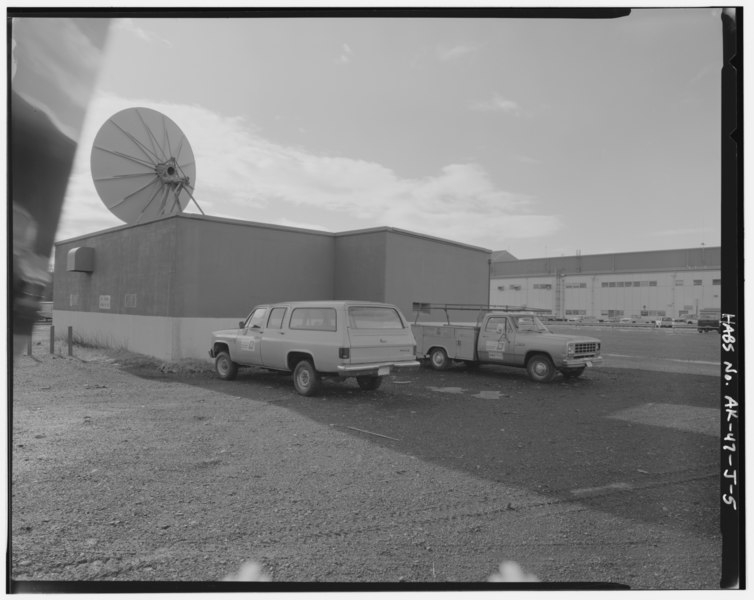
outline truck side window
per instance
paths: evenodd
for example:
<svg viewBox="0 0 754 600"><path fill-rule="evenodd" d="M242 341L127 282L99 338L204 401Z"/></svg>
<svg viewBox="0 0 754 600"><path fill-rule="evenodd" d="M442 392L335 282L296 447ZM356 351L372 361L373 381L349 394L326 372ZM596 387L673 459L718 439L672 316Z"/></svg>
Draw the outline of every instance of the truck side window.
<svg viewBox="0 0 754 600"><path fill-rule="evenodd" d="M277 307L272 309L269 320L268 324L268 328L275 329L281 329L284 317L287 309L284 307Z"/></svg>
<svg viewBox="0 0 754 600"><path fill-rule="evenodd" d="M506 328L507 320L505 317L490 317L487 322L487 324L485 327L485 331L493 333L496 333L498 326L502 325L504 330L507 332L507 326Z"/></svg>
<svg viewBox="0 0 754 600"><path fill-rule="evenodd" d="M318 330L319 331L337 331L336 310L331 308L305 307L303 308L295 308L292 312L291 320L289 325L290 329Z"/></svg>

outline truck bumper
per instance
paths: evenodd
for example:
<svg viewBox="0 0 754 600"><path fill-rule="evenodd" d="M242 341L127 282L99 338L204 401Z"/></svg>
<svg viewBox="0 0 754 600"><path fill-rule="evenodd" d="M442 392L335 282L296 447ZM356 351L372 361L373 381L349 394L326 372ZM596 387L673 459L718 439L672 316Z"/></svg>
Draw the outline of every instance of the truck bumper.
<svg viewBox="0 0 754 600"><path fill-rule="evenodd" d="M587 367L598 366L602 364L603 360L601 356L597 357L585 359L583 358L573 359L564 359L562 362L562 367L569 368L574 368Z"/></svg>
<svg viewBox="0 0 754 600"><path fill-rule="evenodd" d="M337 368L338 375L342 377L371 376L382 376L390 374L394 372L400 372L418 370L420 366L419 361L406 361L398 363L381 363L359 364L338 365Z"/></svg>

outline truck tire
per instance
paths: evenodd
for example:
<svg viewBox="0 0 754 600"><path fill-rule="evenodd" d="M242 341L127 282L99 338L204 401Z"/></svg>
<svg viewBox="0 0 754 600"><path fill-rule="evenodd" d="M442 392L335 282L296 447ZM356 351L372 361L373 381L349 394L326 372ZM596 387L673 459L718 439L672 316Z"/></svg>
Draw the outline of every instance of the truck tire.
<svg viewBox="0 0 754 600"><path fill-rule="evenodd" d="M526 367L530 378L537 382L542 382L546 383L552 381L556 373L556 370L551 360L547 355L539 353L532 356L528 361Z"/></svg>
<svg viewBox="0 0 754 600"><path fill-rule="evenodd" d="M297 363L293 373L293 379L294 387L298 393L304 396L312 396L318 394L321 384L321 379L319 374L315 369L313 365L310 361L305 359Z"/></svg>
<svg viewBox="0 0 754 600"><path fill-rule="evenodd" d="M446 352L443 348L433 348L430 352L430 364L433 369L441 371L448 369L450 365L450 361Z"/></svg>
<svg viewBox="0 0 754 600"><path fill-rule="evenodd" d="M565 379L577 378L582 375L586 367L577 367L579 368L564 369L561 371Z"/></svg>
<svg viewBox="0 0 754 600"><path fill-rule="evenodd" d="M215 370L220 379L227 380L231 380L235 379L238 371L238 364L232 361L228 352L222 351L215 357Z"/></svg>
<svg viewBox="0 0 754 600"><path fill-rule="evenodd" d="M357 376L356 379L359 386L362 390L369 391L377 390L382 384L383 377L379 376Z"/></svg>

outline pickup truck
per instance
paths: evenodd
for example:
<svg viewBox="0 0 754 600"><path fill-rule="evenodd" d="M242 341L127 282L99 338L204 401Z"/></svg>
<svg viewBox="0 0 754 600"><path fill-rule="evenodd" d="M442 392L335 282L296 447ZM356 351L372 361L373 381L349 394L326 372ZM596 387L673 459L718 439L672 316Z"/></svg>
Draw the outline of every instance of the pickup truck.
<svg viewBox="0 0 754 600"><path fill-rule="evenodd" d="M436 370L448 369L454 361L462 361L471 366L482 364L496 364L526 368L530 379L539 382L551 382L559 370L565 378L579 377L586 368L601 364L601 341L593 337L552 334L533 312L519 311L490 311L473 323L419 323L411 324L417 344L417 357L429 358L429 365Z"/></svg>
<svg viewBox="0 0 754 600"><path fill-rule="evenodd" d="M311 302L288 302L261 305L254 308L244 321L239 322L238 328L213 332L209 354L214 360L216 373L221 379L230 380L236 377L239 367L251 366L276 371L292 373L294 386L299 395L310 396L318 394L323 377L345 378L354 377L362 390L374 390L379 388L384 377L395 371L418 369L420 365L415 356L415 341L409 324L396 306L380 303L337 301L315 301Z"/></svg>
<svg viewBox="0 0 754 600"><path fill-rule="evenodd" d="M711 331L722 331L721 322L721 309L700 309L697 324L697 330L699 333Z"/></svg>

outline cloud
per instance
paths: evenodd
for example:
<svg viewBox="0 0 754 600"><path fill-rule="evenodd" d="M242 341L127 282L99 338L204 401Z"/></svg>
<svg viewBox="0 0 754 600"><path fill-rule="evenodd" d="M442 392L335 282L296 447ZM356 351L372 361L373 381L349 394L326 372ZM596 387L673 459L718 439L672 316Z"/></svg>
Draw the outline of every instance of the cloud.
<svg viewBox="0 0 754 600"><path fill-rule="evenodd" d="M164 45L170 47L173 45L170 41L157 35L157 34L138 25L136 20L129 18L125 18L121 19L113 19L112 31L121 31L138 37L140 40L152 43L156 42Z"/></svg>
<svg viewBox="0 0 754 600"><path fill-rule="evenodd" d="M444 61L444 62L457 60L474 53L478 50L475 45L465 44L458 44L451 46L439 46L436 50L436 54L439 60Z"/></svg>
<svg viewBox="0 0 754 600"><path fill-rule="evenodd" d="M102 124L117 111L134 106L144 106L165 114L181 128L191 145L196 161L196 184L194 196L206 214L252 221L338 232L369 227L390 226L493 249L501 248L508 239L546 236L561 227L558 217L535 214L536 199L499 189L481 166L473 163L445 165L434 174L419 178L401 178L387 166L355 158L317 155L301 148L280 145L264 138L244 118L222 116L200 106L162 104L98 94L93 101L86 121L65 204L59 239L121 224L99 200L89 172L89 158L92 142ZM186 212L197 212L190 202Z"/></svg>
<svg viewBox="0 0 754 600"><path fill-rule="evenodd" d="M480 111L501 112L514 115L522 115L522 110L518 103L512 100L505 98L497 93L490 99L473 102L471 105L472 110Z"/></svg>
<svg viewBox="0 0 754 600"><path fill-rule="evenodd" d="M339 64L347 64L351 62L353 58L353 52L347 43L342 44L341 52L336 61Z"/></svg>

